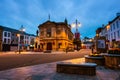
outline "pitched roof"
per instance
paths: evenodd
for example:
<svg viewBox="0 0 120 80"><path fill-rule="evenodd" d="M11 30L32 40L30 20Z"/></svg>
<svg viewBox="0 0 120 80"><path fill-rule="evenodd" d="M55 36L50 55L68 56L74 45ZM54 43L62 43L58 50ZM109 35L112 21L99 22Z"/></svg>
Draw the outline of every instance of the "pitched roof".
<svg viewBox="0 0 120 80"><path fill-rule="evenodd" d="M109 24L112 24L115 20L120 19L120 16L115 17L112 21L109 21Z"/></svg>
<svg viewBox="0 0 120 80"><path fill-rule="evenodd" d="M2 28L4 32L5 31L9 31L10 32L23 34L31 36L36 36L34 34L30 34L25 32L22 32L16 29L11 28L3 26L0 25L0 28Z"/></svg>
<svg viewBox="0 0 120 80"><path fill-rule="evenodd" d="M53 24L57 26L60 25L66 25L66 26L68 25L64 22L57 22L49 21L49 20L45 22L44 23L39 25L38 28L39 28L46 24Z"/></svg>

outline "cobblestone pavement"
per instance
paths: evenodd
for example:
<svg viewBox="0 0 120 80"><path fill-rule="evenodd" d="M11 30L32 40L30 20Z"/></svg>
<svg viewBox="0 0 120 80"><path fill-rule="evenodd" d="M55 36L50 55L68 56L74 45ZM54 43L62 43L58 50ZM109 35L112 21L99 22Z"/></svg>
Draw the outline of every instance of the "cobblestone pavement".
<svg viewBox="0 0 120 80"><path fill-rule="evenodd" d="M41 64L39 65L29 66L17 68L12 69L8 70L0 71L0 80L120 80L120 70L114 70L106 68L102 66L99 66L95 69L97 69L96 72L96 76L91 76L79 75L71 74L57 73L56 70L56 63L57 63L59 62L54 62L52 63ZM80 63L84 62L84 58L80 58L78 59L74 59L63 61L65 62Z"/></svg>

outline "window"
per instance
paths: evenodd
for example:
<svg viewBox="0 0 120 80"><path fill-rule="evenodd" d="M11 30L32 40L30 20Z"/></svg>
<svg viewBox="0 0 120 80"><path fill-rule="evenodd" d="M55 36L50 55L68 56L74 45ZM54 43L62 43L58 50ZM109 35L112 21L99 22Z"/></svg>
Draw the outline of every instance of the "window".
<svg viewBox="0 0 120 80"><path fill-rule="evenodd" d="M110 34L109 36L109 41L110 39Z"/></svg>
<svg viewBox="0 0 120 80"><path fill-rule="evenodd" d="M4 36L7 37L7 32L4 32Z"/></svg>
<svg viewBox="0 0 120 80"><path fill-rule="evenodd" d="M114 39L116 39L116 33L114 31Z"/></svg>
<svg viewBox="0 0 120 80"><path fill-rule="evenodd" d="M60 34L61 32L60 28L59 30L58 28L56 31L57 34Z"/></svg>
<svg viewBox="0 0 120 80"><path fill-rule="evenodd" d="M10 33L8 33L8 37L10 37Z"/></svg>
<svg viewBox="0 0 120 80"><path fill-rule="evenodd" d="M62 43L58 43L58 48L61 48L59 47L63 44Z"/></svg>
<svg viewBox="0 0 120 80"><path fill-rule="evenodd" d="M6 38L4 38L4 44L8 43L7 42Z"/></svg>
<svg viewBox="0 0 120 80"><path fill-rule="evenodd" d="M44 34L44 31L41 31L41 36L45 35Z"/></svg>
<svg viewBox="0 0 120 80"><path fill-rule="evenodd" d="M113 22L113 28L115 31L115 24Z"/></svg>
<svg viewBox="0 0 120 80"><path fill-rule="evenodd" d="M112 24L110 28L111 30L112 32Z"/></svg>
<svg viewBox="0 0 120 80"><path fill-rule="evenodd" d="M15 36L14 32L12 35L13 36Z"/></svg>
<svg viewBox="0 0 120 80"><path fill-rule="evenodd" d="M47 37L51 37L51 28L48 28L47 31Z"/></svg>
<svg viewBox="0 0 120 80"><path fill-rule="evenodd" d="M111 32L111 39L113 39L113 36Z"/></svg>
<svg viewBox="0 0 120 80"><path fill-rule="evenodd" d="M117 20L116 23L117 28L119 28L119 24Z"/></svg>
<svg viewBox="0 0 120 80"><path fill-rule="evenodd" d="M9 38L8 40L8 44L12 43L11 42Z"/></svg>

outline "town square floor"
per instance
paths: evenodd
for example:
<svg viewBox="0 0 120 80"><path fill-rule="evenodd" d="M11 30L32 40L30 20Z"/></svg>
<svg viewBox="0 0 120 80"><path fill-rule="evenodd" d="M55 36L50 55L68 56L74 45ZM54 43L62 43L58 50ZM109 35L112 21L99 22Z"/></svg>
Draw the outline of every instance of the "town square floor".
<svg viewBox="0 0 120 80"><path fill-rule="evenodd" d="M115 70L107 68L106 68L103 66L97 66L96 71L96 76L89 76L81 75L71 74L57 73L56 70L56 63L61 62L59 61L57 62L55 62L42 64L31 66L21 67L7 70L1 71L0 72L0 80L120 80L120 70ZM83 58L78 58L76 59L64 60L63 62L81 63L82 63L86 60Z"/></svg>

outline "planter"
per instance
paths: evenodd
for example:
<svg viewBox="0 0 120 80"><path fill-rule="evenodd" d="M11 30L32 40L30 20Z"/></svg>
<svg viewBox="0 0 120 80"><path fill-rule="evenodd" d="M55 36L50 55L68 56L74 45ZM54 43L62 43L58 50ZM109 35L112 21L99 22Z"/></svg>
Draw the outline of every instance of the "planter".
<svg viewBox="0 0 120 80"><path fill-rule="evenodd" d="M105 55L105 66L109 68L116 69L120 69L120 65L119 67L120 63L120 55L107 54L109 55Z"/></svg>
<svg viewBox="0 0 120 80"><path fill-rule="evenodd" d="M95 56L94 56L89 55L85 56L85 62L96 63L98 65L104 66L103 65L105 64L105 60L104 57L99 55Z"/></svg>

